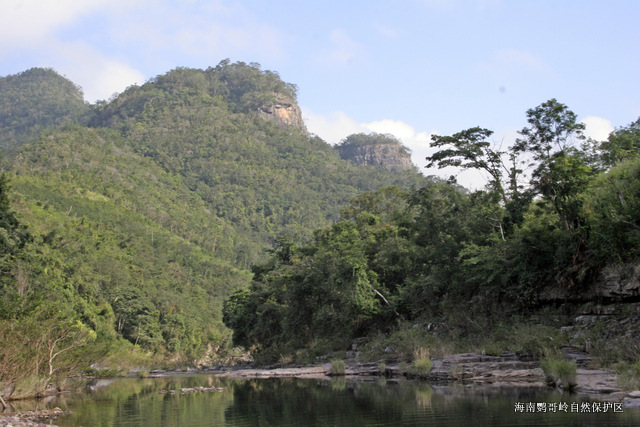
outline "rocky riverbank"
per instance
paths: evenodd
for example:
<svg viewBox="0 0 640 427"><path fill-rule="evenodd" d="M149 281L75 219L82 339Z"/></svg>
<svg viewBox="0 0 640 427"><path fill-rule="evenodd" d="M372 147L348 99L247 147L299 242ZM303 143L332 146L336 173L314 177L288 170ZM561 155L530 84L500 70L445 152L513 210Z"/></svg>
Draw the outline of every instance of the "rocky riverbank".
<svg viewBox="0 0 640 427"><path fill-rule="evenodd" d="M434 387L445 386L454 382L465 387L480 387L498 392L502 389L517 387L525 388L546 387L545 375L538 361L528 356L505 352L497 356L472 353L455 354L441 358L431 358L433 368L421 378L427 381ZM620 388L615 371L611 369L589 369L590 356L576 349L565 349L564 356L575 361L578 367L576 380L577 385L573 391L586 400L590 400L622 403L622 407L640 407L640 391L625 391ZM332 380L332 363L302 366L278 365L263 367L242 366L238 367L219 366L201 369L189 369L180 371L164 370L154 370L149 372L148 378L159 378L180 375L211 374L224 377L237 378L263 378L286 377ZM389 359L380 361L363 363L354 358L345 360L344 375L347 379L357 381L374 381L384 377L391 381L401 381L410 376L406 371L406 366L396 360ZM42 411L27 411L18 413L0 414L0 427L9 426L44 426L65 412L57 408L52 410ZM215 387L200 387L191 389L163 390L159 393L180 393L221 392L223 388ZM98 380L107 384L110 380Z"/></svg>
<svg viewBox="0 0 640 427"><path fill-rule="evenodd" d="M53 408L55 409L48 410L28 411L13 413L4 413L0 414L0 427L57 427L52 423L55 418L70 413L64 411L59 408Z"/></svg>
<svg viewBox="0 0 640 427"><path fill-rule="evenodd" d="M458 382L468 385L480 385L492 387L546 387L545 375L538 361L511 353L504 353L498 356L493 356L471 353L465 353L432 360L432 370L423 378L432 383ZM587 368L588 356L582 353L574 352L567 355L578 363L577 376L577 385L573 392L603 401L622 402L625 407L640 407L640 391L625 392L619 386L614 370L594 369ZM239 378L262 378L283 377L331 379L331 362L315 366L278 366L262 368L242 368L238 369L212 368L210 372L215 372L221 376ZM381 377L397 378L405 375L401 364L393 362L375 362L361 363L351 360L346 363L344 374L346 378L363 380Z"/></svg>

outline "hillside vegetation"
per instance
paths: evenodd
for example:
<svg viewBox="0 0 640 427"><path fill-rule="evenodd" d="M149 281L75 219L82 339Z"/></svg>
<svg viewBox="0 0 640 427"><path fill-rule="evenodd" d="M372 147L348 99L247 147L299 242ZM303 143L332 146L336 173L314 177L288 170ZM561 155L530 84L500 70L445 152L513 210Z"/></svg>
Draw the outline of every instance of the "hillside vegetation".
<svg viewBox="0 0 640 427"><path fill-rule="evenodd" d="M252 266L266 261L275 241L286 237L298 242L309 241L314 231L339 219L339 208L361 192L395 184L405 188L423 185L428 181L416 171L392 172L382 168L362 167L343 160L331 146L296 126L283 127L257 114L261 106L285 98L295 104L296 86L282 82L276 73L261 70L257 64L223 62L206 70L179 68L126 91L110 100L92 105L82 102L80 89L51 70L35 69L0 79L0 111L4 111L0 125L6 151L1 163L5 171L0 194L6 222L2 227L3 248L0 308L3 341L1 382L15 381L17 376L34 375L48 378L82 368L87 364L150 363L149 358L187 364L205 356L222 360L231 349L230 332L222 323L222 301L236 290L249 287Z"/></svg>
<svg viewBox="0 0 640 427"><path fill-rule="evenodd" d="M513 146L503 152L493 147L490 130L476 127L447 136L433 136L434 153L425 160L431 169L451 166L482 171L487 178L486 189L470 192L454 182L425 177L404 163L409 152L391 135L350 135L336 149L306 131L301 121L276 119L274 105L296 106L297 88L255 64L223 62L205 70L178 68L93 106L83 102L79 88L50 69L34 69L0 79L0 132L4 149L0 187L0 379L3 385L29 384L32 391L72 372L83 372L92 364L116 369L124 367L228 362L241 345L261 361L311 360L331 352L344 350L363 337L373 351L392 347L425 359L433 336L408 325L441 325L446 338L483 346L489 334L497 340L492 350L542 352L534 338L518 342L507 336L519 321L555 308L540 298L549 288L580 295L607 265L638 261L640 250L640 120L615 130L606 141L586 140L576 114L554 98L526 112L528 123ZM545 331L542 341L556 347L561 343Z"/></svg>
<svg viewBox="0 0 640 427"><path fill-rule="evenodd" d="M409 359L438 346L458 347L458 352L490 348L496 355L505 350L543 355L545 351L557 351L567 339L559 336L560 319L567 310L540 298L545 290L563 290L574 301L595 304L581 296L605 266L638 261L640 249L640 120L613 132L604 143L583 138L584 127L569 108L553 99L527 111L528 123L513 147L503 153L492 147L490 130L476 127L448 136L433 136L434 154L426 159L429 167L455 166L482 171L489 178L485 190L466 192L452 182L432 182L411 191L392 186L361 194L342 210L341 221L316 231L313 240L305 245L283 240L268 263L253 268L254 278L250 289L237 290L224 304L224 322L234 330L233 341L250 348L265 361L282 360L282 355L303 362L334 351L342 354L359 342L378 358L400 353ZM610 348L612 341L594 337L608 352L636 358L640 337L635 329L623 341L624 351ZM434 334L428 331L435 325L441 330Z"/></svg>

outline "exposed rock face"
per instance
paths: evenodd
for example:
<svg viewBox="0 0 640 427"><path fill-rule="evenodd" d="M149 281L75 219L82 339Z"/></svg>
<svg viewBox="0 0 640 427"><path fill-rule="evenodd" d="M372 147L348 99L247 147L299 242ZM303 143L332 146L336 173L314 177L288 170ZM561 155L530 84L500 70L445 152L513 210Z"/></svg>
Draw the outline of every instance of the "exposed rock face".
<svg viewBox="0 0 640 427"><path fill-rule="evenodd" d="M301 129L305 135L309 135L303 120L301 111L298 105L293 101L281 94L274 94L275 98L272 103L261 106L258 111L259 116L267 120L275 122L280 128L284 129L288 127L295 127Z"/></svg>
<svg viewBox="0 0 640 427"><path fill-rule="evenodd" d="M369 145L338 147L340 154L343 159L349 160L359 165L382 167L391 170L405 170L416 169L416 167L412 162L409 153L405 147L399 144L373 144Z"/></svg>
<svg viewBox="0 0 640 427"><path fill-rule="evenodd" d="M609 266L602 270L597 280L593 289L595 296L609 298L631 298L640 296L640 264L620 264L622 265Z"/></svg>
<svg viewBox="0 0 640 427"><path fill-rule="evenodd" d="M634 263L628 263L624 264L612 265L606 267L601 271L596 279L588 288L577 290L560 288L556 286L552 286L545 289L541 292L540 297L541 301L557 300L589 301L602 298L615 301L636 300L640 297L640 264Z"/></svg>
<svg viewBox="0 0 640 427"><path fill-rule="evenodd" d="M428 379L434 381L463 381L475 383L499 383L544 385L545 375L537 362L528 360L522 360L513 353L504 353L499 356L491 356L472 353L451 355L440 360L433 359L433 367L428 375Z"/></svg>

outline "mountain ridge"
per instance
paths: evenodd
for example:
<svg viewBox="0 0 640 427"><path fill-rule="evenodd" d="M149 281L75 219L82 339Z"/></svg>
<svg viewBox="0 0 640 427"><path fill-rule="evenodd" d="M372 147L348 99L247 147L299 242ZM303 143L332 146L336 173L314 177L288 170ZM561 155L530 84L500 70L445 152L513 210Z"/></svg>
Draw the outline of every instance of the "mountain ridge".
<svg viewBox="0 0 640 427"><path fill-rule="evenodd" d="M1 161L11 180L15 210L34 236L17 265L7 269L24 275L31 291L22 294L11 279L4 286L17 302L43 297L64 307L64 321L77 322L95 333L94 350L108 354L131 345L159 355L190 361L231 351L230 332L221 322L222 301L238 289L249 286L252 266L265 260L277 241L284 236L303 242L312 238L313 231L339 219L341 206L362 192L389 185L420 186L426 179L415 171L393 171L359 166L341 159L336 149L317 137L311 137L297 119L296 86L282 82L277 73L261 70L257 64L223 62L205 70L178 68L94 105L74 103L75 108L59 109L69 99L77 100L79 88L51 70L0 78L0 109L18 112L24 103L52 120L40 125L30 114L14 114L12 123L0 122L0 130L17 129L17 137L4 141L8 154ZM46 86L53 81L68 87L69 95L34 98L22 87ZM276 121L278 105L288 105L294 110L287 120ZM13 317L18 306L9 302L5 313L0 308L0 319Z"/></svg>

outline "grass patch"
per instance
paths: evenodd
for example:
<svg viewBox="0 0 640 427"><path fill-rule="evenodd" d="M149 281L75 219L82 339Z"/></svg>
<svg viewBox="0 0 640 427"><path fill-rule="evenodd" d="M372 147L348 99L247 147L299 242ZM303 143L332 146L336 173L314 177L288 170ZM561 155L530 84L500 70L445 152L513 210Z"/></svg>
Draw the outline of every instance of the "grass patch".
<svg viewBox="0 0 640 427"><path fill-rule="evenodd" d="M413 359L410 364L405 363L401 364L401 370L405 375L418 377L423 378L427 378L428 374L432 368L432 363L430 357L430 352L428 348L424 347L421 347L413 351Z"/></svg>
<svg viewBox="0 0 640 427"><path fill-rule="evenodd" d="M620 362L614 365L614 369L616 373L618 385L623 391L632 391L640 389L640 361L633 362L635 363Z"/></svg>
<svg viewBox="0 0 640 427"><path fill-rule="evenodd" d="M412 362L412 366L414 371L417 375L422 377L426 377L432 368L432 361L428 358L420 358L422 359L417 359Z"/></svg>
<svg viewBox="0 0 640 427"><path fill-rule="evenodd" d="M332 376L344 376L346 371L346 368L344 360L340 359L335 359L331 361L331 366L329 374Z"/></svg>
<svg viewBox="0 0 640 427"><path fill-rule="evenodd" d="M369 362L378 361L384 359L400 359L408 362L415 359L414 353L422 348L428 348L432 357L441 358L453 354L457 352L452 340L447 337L442 337L436 336L422 327L413 327L409 323L404 325L388 334L379 333L370 338L370 340L361 347L360 360Z"/></svg>
<svg viewBox="0 0 640 427"><path fill-rule="evenodd" d="M124 376L125 374L123 370L108 368L93 368L85 372L85 375L88 376L98 378L110 378Z"/></svg>
<svg viewBox="0 0 640 427"><path fill-rule="evenodd" d="M136 376L139 378L147 378L150 373L150 371L148 370L142 369L144 370L140 370L136 371Z"/></svg>
<svg viewBox="0 0 640 427"><path fill-rule="evenodd" d="M379 375L386 375L387 365L383 362L379 363L378 362L377 368L378 366Z"/></svg>
<svg viewBox="0 0 640 427"><path fill-rule="evenodd" d="M571 360L567 360L557 355L550 355L540 360L540 365L545 373L548 385L558 385L559 380L565 390L572 390L577 384L576 378L577 376L577 366L575 361Z"/></svg>
<svg viewBox="0 0 640 427"><path fill-rule="evenodd" d="M21 399L37 397L43 394L48 384L48 379L37 375L30 375L17 381L14 389L10 396L11 399Z"/></svg>

